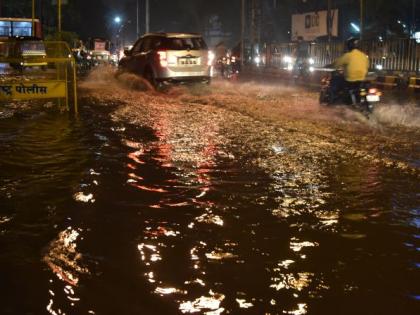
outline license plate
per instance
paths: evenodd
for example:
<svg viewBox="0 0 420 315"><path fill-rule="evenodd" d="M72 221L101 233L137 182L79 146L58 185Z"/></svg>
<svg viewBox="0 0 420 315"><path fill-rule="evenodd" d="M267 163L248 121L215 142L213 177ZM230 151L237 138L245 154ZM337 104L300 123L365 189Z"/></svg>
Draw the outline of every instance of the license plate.
<svg viewBox="0 0 420 315"><path fill-rule="evenodd" d="M370 102L378 102L380 101L380 97L377 95L367 95L366 98L367 101Z"/></svg>
<svg viewBox="0 0 420 315"><path fill-rule="evenodd" d="M180 58L178 61L179 66L180 65L187 66L193 66L198 64L197 58Z"/></svg>

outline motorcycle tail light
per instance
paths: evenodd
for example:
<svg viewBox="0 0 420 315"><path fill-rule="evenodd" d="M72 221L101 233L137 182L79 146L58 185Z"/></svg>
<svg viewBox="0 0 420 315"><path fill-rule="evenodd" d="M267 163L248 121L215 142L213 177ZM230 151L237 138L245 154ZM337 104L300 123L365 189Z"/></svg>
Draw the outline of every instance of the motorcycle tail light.
<svg viewBox="0 0 420 315"><path fill-rule="evenodd" d="M370 88L369 90L369 94L375 94L379 91L378 90L374 88Z"/></svg>
<svg viewBox="0 0 420 315"><path fill-rule="evenodd" d="M160 63L161 66L165 68L168 66L167 56L167 52L165 51L158 51L157 53L159 57Z"/></svg>

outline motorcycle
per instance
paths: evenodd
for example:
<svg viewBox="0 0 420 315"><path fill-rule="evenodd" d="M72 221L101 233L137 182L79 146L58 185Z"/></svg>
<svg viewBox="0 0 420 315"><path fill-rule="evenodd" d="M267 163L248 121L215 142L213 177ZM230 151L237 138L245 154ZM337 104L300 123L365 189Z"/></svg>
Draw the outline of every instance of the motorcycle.
<svg viewBox="0 0 420 315"><path fill-rule="evenodd" d="M373 112L374 106L380 102L382 94L380 90L373 86L370 81L363 81L352 84L352 83L345 82L342 71L334 70L332 72L321 80L321 89L319 98L320 104L325 104L329 105L338 104L344 104L353 106L360 109L363 113L369 114Z"/></svg>
<svg viewBox="0 0 420 315"><path fill-rule="evenodd" d="M226 55L218 60L217 65L219 71L222 78L230 80L236 78L236 77L239 73L239 64L237 58L233 56Z"/></svg>
<svg viewBox="0 0 420 315"><path fill-rule="evenodd" d="M297 59L293 67L293 74L295 79L305 79L309 76L314 72L314 60L311 58L306 58L302 59Z"/></svg>

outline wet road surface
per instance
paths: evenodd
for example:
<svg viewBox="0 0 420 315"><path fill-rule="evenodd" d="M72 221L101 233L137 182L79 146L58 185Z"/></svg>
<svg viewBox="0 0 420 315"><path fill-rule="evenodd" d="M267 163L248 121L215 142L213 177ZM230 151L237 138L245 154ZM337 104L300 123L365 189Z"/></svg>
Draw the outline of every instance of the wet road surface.
<svg viewBox="0 0 420 315"><path fill-rule="evenodd" d="M361 114L343 107L319 108L314 92L253 83L232 83L216 82L210 87L175 87L164 93L142 91L142 81L125 74L117 80L107 71L99 71L82 83L81 115L76 118L47 106L37 109L27 106L23 109L11 105L2 109L0 116L0 278L1 314L316 314L418 314L420 309L419 260L420 238L420 124L416 107L384 105L368 120Z"/></svg>

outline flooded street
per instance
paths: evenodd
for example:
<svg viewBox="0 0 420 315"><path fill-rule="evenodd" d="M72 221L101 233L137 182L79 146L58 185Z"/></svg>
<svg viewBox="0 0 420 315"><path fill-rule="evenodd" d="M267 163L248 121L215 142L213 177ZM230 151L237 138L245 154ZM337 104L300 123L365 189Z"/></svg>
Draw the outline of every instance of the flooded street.
<svg viewBox="0 0 420 315"><path fill-rule="evenodd" d="M377 108L370 120L348 107L319 107L316 93L297 88L251 82L215 82L209 86L173 87L162 93L145 90L142 81L130 74L116 78L107 70L98 70L81 83L80 116L61 113L53 106L38 108L11 106L0 108L0 315L145 314L283 314L414 315L420 313L420 111L418 107L387 104Z"/></svg>

